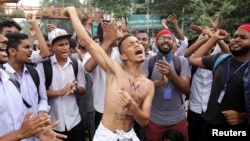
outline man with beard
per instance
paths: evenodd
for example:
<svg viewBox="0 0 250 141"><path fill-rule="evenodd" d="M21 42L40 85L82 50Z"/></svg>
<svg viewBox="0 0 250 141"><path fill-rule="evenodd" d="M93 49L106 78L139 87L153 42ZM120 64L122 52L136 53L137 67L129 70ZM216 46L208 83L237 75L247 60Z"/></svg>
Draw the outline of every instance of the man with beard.
<svg viewBox="0 0 250 141"><path fill-rule="evenodd" d="M246 110L245 105L244 92L243 75L249 61L250 55L250 24L244 24L239 26L229 44L229 48L232 55L221 62L213 73L214 74L212 83L211 92L208 103L207 110L201 115L204 119L204 123L202 128L204 133L202 141L207 141L212 134L210 129L213 128L218 127L218 125L223 125L224 130L236 129L232 125L245 125L247 120L246 115ZM201 68L205 68L213 71L214 64L216 60L222 53L212 55L204 56L211 49L204 45L197 50L194 54L190 60L191 64ZM225 38L229 34L222 30L218 30L208 41L209 47L217 41ZM239 130L247 130L243 128Z"/></svg>
<svg viewBox="0 0 250 141"><path fill-rule="evenodd" d="M147 141L159 141L163 136L165 132L170 129L174 129L178 130L183 134L185 141L188 141L188 124L186 118L184 104L182 94L186 94L189 92L190 84L189 85L190 77L190 72L188 60L182 56L174 56L173 47L176 43L173 35L169 30L161 30L156 37L156 43L158 50L152 72L152 74L149 70L150 63L150 59L146 61L143 67L143 72L148 75L150 79L154 82L155 88L155 92L152 104L150 119L149 123L146 129L146 135ZM178 57L179 61L180 68L179 72L177 71L176 60L174 57Z"/></svg>

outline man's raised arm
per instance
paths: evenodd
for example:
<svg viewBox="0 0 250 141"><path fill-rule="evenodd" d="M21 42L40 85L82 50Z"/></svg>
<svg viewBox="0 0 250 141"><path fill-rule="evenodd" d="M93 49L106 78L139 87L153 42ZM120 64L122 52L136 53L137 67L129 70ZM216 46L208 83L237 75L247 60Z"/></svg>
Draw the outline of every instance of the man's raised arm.
<svg viewBox="0 0 250 141"><path fill-rule="evenodd" d="M64 15L70 17L73 27L75 31L80 42L80 43L84 43L87 50L100 66L106 71L110 68L111 68L112 64L115 61L111 61L111 60L100 46L92 40L87 33L84 28L79 19L78 15L77 15L75 7L68 7L64 9Z"/></svg>

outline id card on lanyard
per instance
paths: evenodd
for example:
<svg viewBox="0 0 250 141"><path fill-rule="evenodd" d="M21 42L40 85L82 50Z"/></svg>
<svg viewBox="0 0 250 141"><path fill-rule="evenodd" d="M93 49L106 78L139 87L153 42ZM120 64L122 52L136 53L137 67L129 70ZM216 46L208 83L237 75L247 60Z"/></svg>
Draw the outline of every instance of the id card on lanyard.
<svg viewBox="0 0 250 141"><path fill-rule="evenodd" d="M168 100L171 99L171 88L167 87L169 88L165 88L164 91L164 99Z"/></svg>
<svg viewBox="0 0 250 141"><path fill-rule="evenodd" d="M240 67L238 67L230 76L230 70L231 60L231 56L228 60L227 67L227 72L225 84L223 90L221 91L219 96L217 100L217 101L220 105L222 101L224 96L225 96L227 85L230 80L231 80L233 75L234 75L241 69L249 62L249 60L240 65Z"/></svg>

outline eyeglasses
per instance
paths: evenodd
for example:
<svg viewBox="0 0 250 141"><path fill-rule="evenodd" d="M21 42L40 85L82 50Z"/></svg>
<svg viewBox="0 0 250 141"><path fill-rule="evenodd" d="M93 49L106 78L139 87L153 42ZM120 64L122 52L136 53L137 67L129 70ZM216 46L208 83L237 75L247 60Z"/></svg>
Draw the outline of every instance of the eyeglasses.
<svg viewBox="0 0 250 141"><path fill-rule="evenodd" d="M166 39L170 41L172 41L173 40L171 36L160 36L158 40L166 40Z"/></svg>

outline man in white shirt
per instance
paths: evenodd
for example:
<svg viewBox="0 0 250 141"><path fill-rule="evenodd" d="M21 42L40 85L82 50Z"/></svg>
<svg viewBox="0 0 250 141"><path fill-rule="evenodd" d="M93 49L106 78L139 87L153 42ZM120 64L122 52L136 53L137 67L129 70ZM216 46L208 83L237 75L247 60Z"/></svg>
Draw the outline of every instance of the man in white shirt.
<svg viewBox="0 0 250 141"><path fill-rule="evenodd" d="M25 106L23 97L22 96L18 89L17 83L14 78L10 78L10 74L7 73L0 68L0 111L0 141L16 141L25 140L35 135L37 135L41 141L45 141L49 140L54 141L58 137L63 138L67 137L59 134L56 135L52 129L59 124L59 120L45 128L40 128L46 126L46 124L50 123L50 117L46 114L42 114L35 117L31 117L32 112L27 112L28 108ZM0 64L6 63L8 59L6 52L6 48L7 38L0 34Z"/></svg>
<svg viewBox="0 0 250 141"><path fill-rule="evenodd" d="M84 94L85 88L85 80L83 68L81 65L80 61L77 61L78 69L77 78L75 78L72 60L69 58L70 54L69 43L69 39L72 35L68 35L66 31L58 28L51 31L48 36L53 52L54 50L54 55L50 57L51 64L52 68L52 80L50 85L47 89L47 94L49 98L49 105L52 107L49 113L52 117L52 121L60 120L60 124L55 128L56 132L67 135L68 136L67 141L80 141L84 136L84 131L81 127L81 117L79 112L79 108L76 101L76 95L80 95ZM38 63L37 67L41 72L43 78L45 78L45 74L44 70L43 63Z"/></svg>
<svg viewBox="0 0 250 141"><path fill-rule="evenodd" d="M40 114L48 113L49 109L50 111L50 105L49 107L48 102L44 81L41 77L40 72L35 68L32 69L36 71L37 75L36 79L39 81L39 85L36 85L31 72L27 67L26 63L30 63L31 62L31 58L30 58L32 51L32 47L31 47L29 42L28 37L26 34L15 32L17 33L12 33L5 35L8 39L7 45L8 63L4 64L5 69L15 76L16 80L20 83L20 88L23 99L27 102L25 103L28 108L28 110L33 112L32 115L33 116Z"/></svg>

